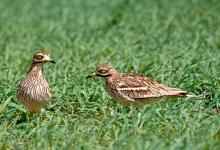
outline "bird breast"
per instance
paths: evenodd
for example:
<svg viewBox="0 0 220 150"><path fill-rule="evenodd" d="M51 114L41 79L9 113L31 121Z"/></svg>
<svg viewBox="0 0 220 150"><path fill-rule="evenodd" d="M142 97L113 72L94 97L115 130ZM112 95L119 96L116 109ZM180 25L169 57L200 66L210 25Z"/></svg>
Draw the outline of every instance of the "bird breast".
<svg viewBox="0 0 220 150"><path fill-rule="evenodd" d="M115 79L109 78L105 80L105 86L106 90L108 93L114 100L123 104L126 104L128 101L127 102L125 97L124 97L119 93L118 92L115 82L116 81L118 80Z"/></svg>
<svg viewBox="0 0 220 150"><path fill-rule="evenodd" d="M33 101L44 102L48 101L51 97L51 94L48 83L47 82L44 78L37 78L33 79L33 78L28 77L22 81L19 86L18 91L18 99L23 100L29 100Z"/></svg>

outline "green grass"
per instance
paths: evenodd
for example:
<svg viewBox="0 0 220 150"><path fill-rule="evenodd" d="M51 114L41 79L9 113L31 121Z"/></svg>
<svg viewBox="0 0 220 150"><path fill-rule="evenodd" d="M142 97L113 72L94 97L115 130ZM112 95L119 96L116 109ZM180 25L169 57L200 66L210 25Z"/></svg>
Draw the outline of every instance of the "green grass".
<svg viewBox="0 0 220 150"><path fill-rule="evenodd" d="M140 149L199 149L210 149L215 150L220 149L220 116L216 111L220 106L220 19L219 15L220 5L219 0L83 0L40 0L36 1L24 0L2 0L0 7L0 106L0 149L129 149L133 150ZM163 83L176 87L180 87L198 95L207 92L207 98L201 99L178 99L154 103L139 109L133 107L127 108L115 103L105 92L102 80L98 78L89 80L84 79L99 63L111 63L121 72L135 72L146 75ZM45 108L45 112L41 120L36 119L26 120L26 111L16 99L16 90L18 83L25 75L30 63L32 55L39 48L44 48L48 50L53 58L57 60L57 65L47 65L44 70L53 92L53 96L49 104ZM198 108L204 107L203 111Z"/></svg>

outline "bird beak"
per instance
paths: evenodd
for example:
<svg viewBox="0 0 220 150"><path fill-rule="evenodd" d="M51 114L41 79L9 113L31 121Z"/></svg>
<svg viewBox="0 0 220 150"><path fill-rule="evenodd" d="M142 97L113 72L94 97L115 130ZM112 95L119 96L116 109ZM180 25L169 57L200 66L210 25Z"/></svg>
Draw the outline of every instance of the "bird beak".
<svg viewBox="0 0 220 150"><path fill-rule="evenodd" d="M44 62L46 62L56 64L56 61L49 59L48 60L44 60Z"/></svg>
<svg viewBox="0 0 220 150"><path fill-rule="evenodd" d="M95 77L96 76L96 72L94 72L92 73L85 77L88 78Z"/></svg>
<svg viewBox="0 0 220 150"><path fill-rule="evenodd" d="M56 64L56 61L52 60L50 60L51 63Z"/></svg>
<svg viewBox="0 0 220 150"><path fill-rule="evenodd" d="M53 60L49 57L51 56L45 56L43 60L44 62L48 62L51 63L56 64L56 61Z"/></svg>

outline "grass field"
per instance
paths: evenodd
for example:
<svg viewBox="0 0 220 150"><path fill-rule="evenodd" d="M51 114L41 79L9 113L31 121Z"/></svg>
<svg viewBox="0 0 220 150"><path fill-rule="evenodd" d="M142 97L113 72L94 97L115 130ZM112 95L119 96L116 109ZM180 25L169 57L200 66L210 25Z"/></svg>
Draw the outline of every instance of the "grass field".
<svg viewBox="0 0 220 150"><path fill-rule="evenodd" d="M24 0L2 0L0 6L0 111L0 149L112 149L148 149L152 150L159 149L168 149L175 150L179 149L198 150L206 149L215 150L220 149L220 116L217 111L220 107L220 18L219 14L220 6L219 0L82 0L40 0L36 1ZM121 72L135 72L145 75L162 83L185 89L190 92L199 95L206 92L206 98L196 99L179 99L157 102L138 109L131 107L127 108L115 103L105 92L102 80L98 78L89 80L84 78L101 63L110 63ZM48 50L53 58L57 61L57 65L45 65L44 72L52 88L53 96L49 104L45 106L46 111L40 120L35 118L29 121L26 117L26 110L16 99L16 90L19 82L24 76L30 64L32 53L41 48Z"/></svg>

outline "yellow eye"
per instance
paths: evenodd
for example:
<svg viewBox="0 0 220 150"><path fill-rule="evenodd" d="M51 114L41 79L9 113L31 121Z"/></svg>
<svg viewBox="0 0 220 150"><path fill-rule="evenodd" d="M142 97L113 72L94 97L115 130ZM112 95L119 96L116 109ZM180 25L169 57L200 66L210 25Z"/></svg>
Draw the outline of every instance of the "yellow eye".
<svg viewBox="0 0 220 150"><path fill-rule="evenodd" d="M99 72L103 74L107 73L109 71L105 69L100 69Z"/></svg>
<svg viewBox="0 0 220 150"><path fill-rule="evenodd" d="M41 55L37 55L36 57L37 59L42 60L43 58L43 56Z"/></svg>

